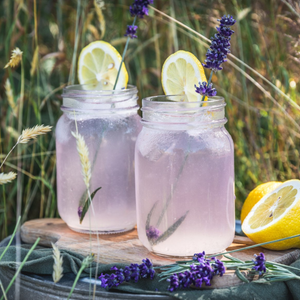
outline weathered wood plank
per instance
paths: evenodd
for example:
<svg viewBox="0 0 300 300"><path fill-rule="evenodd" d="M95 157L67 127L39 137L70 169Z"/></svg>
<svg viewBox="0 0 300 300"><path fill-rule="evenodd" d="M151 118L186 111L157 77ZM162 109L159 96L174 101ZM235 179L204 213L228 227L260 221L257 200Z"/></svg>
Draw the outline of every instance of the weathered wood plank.
<svg viewBox="0 0 300 300"><path fill-rule="evenodd" d="M64 221L60 219L38 219L26 222L21 229L21 237L24 242L29 243L34 243L37 238L40 237L40 245L51 247L51 242L54 243L61 249L71 250L86 256L91 252L95 253L95 259L104 264L117 263L140 263L143 258L149 258L154 265L163 265L170 264L177 260L182 260L182 258L171 258L161 257L151 253L139 241L136 229L123 233L118 234L100 235L98 241L96 235L92 235L92 240L90 240L90 235L76 232L70 230ZM272 251L259 247L235 253L231 255L242 260L252 260L255 253L263 252L269 261L274 261L285 264L289 264L300 258L300 249L294 249L282 251ZM243 284L236 276L233 271L228 271L222 278L218 277L214 278L212 288L220 288ZM236 236L232 244L227 250L228 251L248 246L254 244L251 240L245 237ZM203 250L199 248L199 253ZM97 258L97 253L101 254Z"/></svg>

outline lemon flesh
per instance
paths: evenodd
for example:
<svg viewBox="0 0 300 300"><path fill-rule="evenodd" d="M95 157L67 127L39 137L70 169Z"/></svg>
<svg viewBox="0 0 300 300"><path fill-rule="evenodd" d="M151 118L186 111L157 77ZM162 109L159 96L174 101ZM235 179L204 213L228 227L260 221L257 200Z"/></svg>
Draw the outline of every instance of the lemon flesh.
<svg viewBox="0 0 300 300"><path fill-rule="evenodd" d="M260 201L255 204L245 219L242 225L242 229L247 236L256 243L262 243L300 234L300 180L289 180L282 184L273 191L264 196ZM284 250L292 248L300 248L300 237L269 244L262 247L274 250Z"/></svg>
<svg viewBox="0 0 300 300"><path fill-rule="evenodd" d="M119 67L122 60L122 57L114 47L108 43L103 41L97 41L91 43L82 49L78 61L78 79L80 84L92 85L92 87L103 90L112 90L114 86L116 79ZM123 63L116 88L117 89L127 88L128 78L128 74L124 64Z"/></svg>
<svg viewBox="0 0 300 300"><path fill-rule="evenodd" d="M207 81L202 64L200 62L192 53L185 51L180 50L169 56L166 60L163 66L162 71L162 83L163 89L166 95L186 95L189 102L201 101L202 97L201 95L195 92L195 86L204 81Z"/></svg>
<svg viewBox="0 0 300 300"><path fill-rule="evenodd" d="M280 185L283 183L281 182L272 181L270 182L264 183L259 185L254 189L250 192L243 205L241 212L241 222L243 223L244 220L253 207L261 198L275 189Z"/></svg>

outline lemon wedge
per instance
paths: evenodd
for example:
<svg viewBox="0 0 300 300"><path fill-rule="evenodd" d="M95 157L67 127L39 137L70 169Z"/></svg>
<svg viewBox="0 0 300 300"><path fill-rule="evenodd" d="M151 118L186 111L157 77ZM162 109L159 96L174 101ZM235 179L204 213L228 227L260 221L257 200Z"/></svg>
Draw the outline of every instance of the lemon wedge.
<svg viewBox="0 0 300 300"><path fill-rule="evenodd" d="M262 243L300 234L300 180L290 180L285 182L271 192L266 195L258 202L253 207L245 219L242 225L243 232L252 240L257 243ZM284 250L292 248L300 248L300 237L266 245L263 247L274 250Z"/></svg>
<svg viewBox="0 0 300 300"><path fill-rule="evenodd" d="M282 184L282 182L270 181L272 182L267 182L259 185L254 189L250 192L243 205L241 212L241 222L243 223L244 220L253 207L261 198L275 189L280 185Z"/></svg>
<svg viewBox="0 0 300 300"><path fill-rule="evenodd" d="M103 41L97 41L91 43L82 49L78 61L78 79L80 84L86 84L93 85L93 87L103 90L112 90L117 76L118 71L122 58L118 51L114 47L108 43ZM128 78L128 74L124 64L123 63L116 88L117 89L127 88Z"/></svg>
<svg viewBox="0 0 300 300"><path fill-rule="evenodd" d="M164 63L162 70L162 84L164 91L166 95L186 95L189 102L201 101L202 96L195 92L195 83L197 86L200 82L207 81L202 64L200 62L192 53L185 51L180 50L169 56Z"/></svg>

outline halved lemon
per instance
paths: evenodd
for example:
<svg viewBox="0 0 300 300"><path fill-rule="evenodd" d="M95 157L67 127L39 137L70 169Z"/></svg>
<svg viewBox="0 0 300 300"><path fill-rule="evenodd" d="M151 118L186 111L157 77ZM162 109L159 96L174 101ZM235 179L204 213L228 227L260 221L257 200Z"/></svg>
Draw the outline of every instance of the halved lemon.
<svg viewBox="0 0 300 300"><path fill-rule="evenodd" d="M197 85L203 81L207 81L206 78L203 67L199 60L192 53L185 51L180 50L169 56L164 63L162 70L162 84L164 91L166 95L186 95L189 102L200 101L203 97L195 92L195 84Z"/></svg>
<svg viewBox="0 0 300 300"><path fill-rule="evenodd" d="M103 41L95 41L83 48L80 54L78 61L78 79L80 84L89 84L102 90L112 90L117 76L118 71L122 58L118 51L114 47L108 43ZM127 88L128 78L128 74L124 64L123 63L116 88L117 89Z"/></svg>
<svg viewBox="0 0 300 300"><path fill-rule="evenodd" d="M252 240L256 243L263 243L295 235L300 234L300 180L288 180L274 190L263 197L251 210L243 222L242 227L243 232ZM300 248L300 237L269 244L264 246L266 248L276 250L284 250L292 248Z"/></svg>
<svg viewBox="0 0 300 300"><path fill-rule="evenodd" d="M243 205L241 212L241 222L243 223L244 220L253 207L261 198L275 189L282 184L282 182L270 181L272 182L267 182L259 185L254 189L250 192Z"/></svg>

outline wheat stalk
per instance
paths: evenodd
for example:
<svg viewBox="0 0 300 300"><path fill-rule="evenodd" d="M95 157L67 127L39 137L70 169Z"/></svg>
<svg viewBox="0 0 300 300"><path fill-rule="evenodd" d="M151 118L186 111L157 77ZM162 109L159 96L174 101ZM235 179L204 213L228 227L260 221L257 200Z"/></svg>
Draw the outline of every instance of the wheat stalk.
<svg viewBox="0 0 300 300"><path fill-rule="evenodd" d="M23 53L17 46L12 52L10 61L6 64L4 68L13 67L11 68L18 66L20 63L22 59L22 55Z"/></svg>
<svg viewBox="0 0 300 300"><path fill-rule="evenodd" d="M18 139L18 143L23 143L23 144L27 143L32 139L36 139L38 135L46 134L46 133L51 131L52 126L36 125L35 127L29 128L26 129L22 131L22 133Z"/></svg>
<svg viewBox="0 0 300 300"><path fill-rule="evenodd" d="M10 106L13 111L13 112L16 117L16 108L17 108L15 103L14 100L13 92L11 86L10 81L7 77L7 79L5 83L5 89L8 102Z"/></svg>
<svg viewBox="0 0 300 300"><path fill-rule="evenodd" d="M22 133L19 137L16 144L15 144L6 156L3 161L1 165L0 166L0 170L10 154L19 143L27 143L29 140L38 138L36 137L51 131L52 126L36 125L35 127L29 128L26 129L22 131Z"/></svg>
<svg viewBox="0 0 300 300"><path fill-rule="evenodd" d="M12 181L16 178L17 174L13 172L10 172L6 174L4 173L0 173L0 185L2 185L8 183Z"/></svg>
<svg viewBox="0 0 300 300"><path fill-rule="evenodd" d="M54 282L57 283L63 276L63 258L60 254L60 252L57 246L56 246L52 243L51 242L53 249L53 257L54 261L52 277Z"/></svg>
<svg viewBox="0 0 300 300"><path fill-rule="evenodd" d="M91 164L89 158L89 151L84 139L83 136L78 133L71 132L73 133L71 134L75 137L77 145L77 150L79 154L81 164L82 168L82 173L85 184L88 190L89 190L90 185L91 173Z"/></svg>

